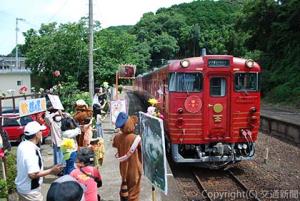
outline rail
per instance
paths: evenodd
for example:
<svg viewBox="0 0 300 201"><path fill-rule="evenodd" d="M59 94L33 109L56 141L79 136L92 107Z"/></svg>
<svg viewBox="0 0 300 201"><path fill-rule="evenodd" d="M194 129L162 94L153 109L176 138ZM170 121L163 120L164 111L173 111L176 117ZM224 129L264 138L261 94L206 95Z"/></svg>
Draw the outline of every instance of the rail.
<svg viewBox="0 0 300 201"><path fill-rule="evenodd" d="M226 188L226 182L220 182L220 178L229 178L231 182L232 180L233 185L242 190L246 193L247 197L247 200L249 199L250 200L261 201L261 199L257 197L257 195L242 182L233 172L229 170L226 170L222 172L218 172L218 174L222 174L217 176L216 178L216 182L214 183L222 183ZM193 171L192 174L195 179L195 180L200 191L205 200L212 201L213 201L212 197L214 197L209 194L209 192L217 191L216 192L220 190L221 187L221 189L223 188L219 185L213 185L214 187L214 189L208 189L204 183L203 181L208 179L202 179L201 181L201 176L199 175L205 175L205 173L199 174L197 172ZM214 182L213 179L209 179L210 185ZM246 198L242 198L245 199L246 199Z"/></svg>

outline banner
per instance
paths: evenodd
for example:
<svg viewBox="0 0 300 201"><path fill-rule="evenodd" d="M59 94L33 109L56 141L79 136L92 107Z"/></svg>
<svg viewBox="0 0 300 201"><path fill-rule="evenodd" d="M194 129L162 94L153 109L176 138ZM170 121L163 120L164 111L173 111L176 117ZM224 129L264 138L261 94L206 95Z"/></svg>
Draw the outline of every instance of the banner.
<svg viewBox="0 0 300 201"><path fill-rule="evenodd" d="M142 138L142 153L144 174L149 180L152 184L158 188L166 194L168 189L167 180L167 163L165 147L164 128L163 124L163 120L139 111L139 117L140 131Z"/></svg>
<svg viewBox="0 0 300 201"><path fill-rule="evenodd" d="M60 100L59 96L55 95L51 95L49 94L47 95L52 105L52 108L55 109L60 110L64 110L64 108Z"/></svg>
<svg viewBox="0 0 300 201"><path fill-rule="evenodd" d="M20 117L25 116L32 114L38 113L46 110L46 99L44 98L37 98L39 99L35 99L23 100L19 102L19 113Z"/></svg>
<svg viewBox="0 0 300 201"><path fill-rule="evenodd" d="M111 116L111 121L114 125L116 121L116 117L117 118L119 113L122 112L123 112L127 113L126 108L126 101L124 100L115 100L111 101L111 108L110 106L111 112L110 110Z"/></svg>

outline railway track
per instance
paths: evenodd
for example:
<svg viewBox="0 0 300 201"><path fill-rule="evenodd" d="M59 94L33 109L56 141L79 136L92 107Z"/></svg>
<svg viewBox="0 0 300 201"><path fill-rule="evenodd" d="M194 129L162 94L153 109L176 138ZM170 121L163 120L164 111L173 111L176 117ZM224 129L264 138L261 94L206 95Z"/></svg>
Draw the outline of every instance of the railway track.
<svg viewBox="0 0 300 201"><path fill-rule="evenodd" d="M256 194L256 192L246 186L233 172L229 170L221 171L214 171L205 170L201 171L193 171L193 175L203 198L199 198L198 200L206 200L210 201L219 200L251 200L260 201Z"/></svg>

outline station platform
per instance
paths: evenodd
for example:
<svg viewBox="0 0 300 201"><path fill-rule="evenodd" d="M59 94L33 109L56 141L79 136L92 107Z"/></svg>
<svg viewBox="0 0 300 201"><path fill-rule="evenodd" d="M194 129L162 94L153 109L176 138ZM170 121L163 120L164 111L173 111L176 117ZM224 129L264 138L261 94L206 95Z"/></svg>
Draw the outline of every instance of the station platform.
<svg viewBox="0 0 300 201"><path fill-rule="evenodd" d="M100 194L102 198L106 201L115 201L119 200L119 191L121 183L121 177L119 171L119 161L115 157L116 149L112 147L112 140L114 136L114 130L115 126L111 122L109 114L103 122L104 135L105 149L106 151L104 160L103 165L100 170L102 175L103 181L103 187L99 189ZM166 195L158 189L155 190L155 199L153 199L152 192L152 185L148 179L143 175L142 178L141 190L140 197L140 201L165 201L169 200L176 201L182 201L182 196L177 185L170 168L168 163L167 165L168 194ZM124 90L124 92L118 97L121 99L125 99L127 104L128 110L128 115L137 115L138 111L143 111L142 104L139 99L135 98L132 94L128 93L127 94L128 90Z"/></svg>
<svg viewBox="0 0 300 201"><path fill-rule="evenodd" d="M109 114L108 114L103 123L104 135L105 150L105 154L102 166L100 168L100 172L102 179L103 186L98 189L100 195L103 201L119 201L119 192L121 184L121 177L119 171L119 162L114 155L118 150L112 147L112 140L115 134L114 135L115 126L111 122ZM182 201L182 196L177 185L170 168L167 164L168 195L166 195L158 189L156 189L155 194L155 199L153 199L152 194L152 185L148 179L144 176L142 176L141 190L140 197L139 201L165 201L169 200L176 201ZM51 139L49 138L46 142L41 148L44 161L45 168L47 169L53 165L53 154L51 144ZM139 103L137 104L135 99L126 93L122 93L119 98L122 99L126 99L128 106L128 111L129 115L133 115L142 110ZM42 192L44 196L44 201L46 201L46 196L49 188L51 184L57 177L52 175L49 175L44 178L44 182L42 186Z"/></svg>
<svg viewBox="0 0 300 201"><path fill-rule="evenodd" d="M99 188L99 191L102 199L106 201L115 201L119 200L119 191L121 183L121 179L119 171L119 161L115 157L116 149L112 147L112 140L114 133L114 127L111 123L108 116L103 123L104 133L105 149L106 151L104 160L103 165L100 169L103 181L103 187ZM168 168L168 193L169 194L165 195L156 188L156 201L170 200L174 201L178 201L182 200L175 180L169 167ZM141 201L152 201L152 185L144 175L142 179L140 198Z"/></svg>

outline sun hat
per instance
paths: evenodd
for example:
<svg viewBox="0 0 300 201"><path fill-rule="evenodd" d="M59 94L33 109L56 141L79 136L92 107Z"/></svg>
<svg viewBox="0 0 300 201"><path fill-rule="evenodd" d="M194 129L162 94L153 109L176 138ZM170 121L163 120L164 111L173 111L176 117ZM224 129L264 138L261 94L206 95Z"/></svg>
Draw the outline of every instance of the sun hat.
<svg viewBox="0 0 300 201"><path fill-rule="evenodd" d="M126 122L128 118L128 115L126 113L122 112L121 111L117 117L116 122L115 124L116 128L122 128Z"/></svg>
<svg viewBox="0 0 300 201"><path fill-rule="evenodd" d="M31 121L33 122L29 122L25 127L24 130L24 134L28 136L33 135L39 132L40 131L45 130L46 128L46 126L40 124L36 121Z"/></svg>

